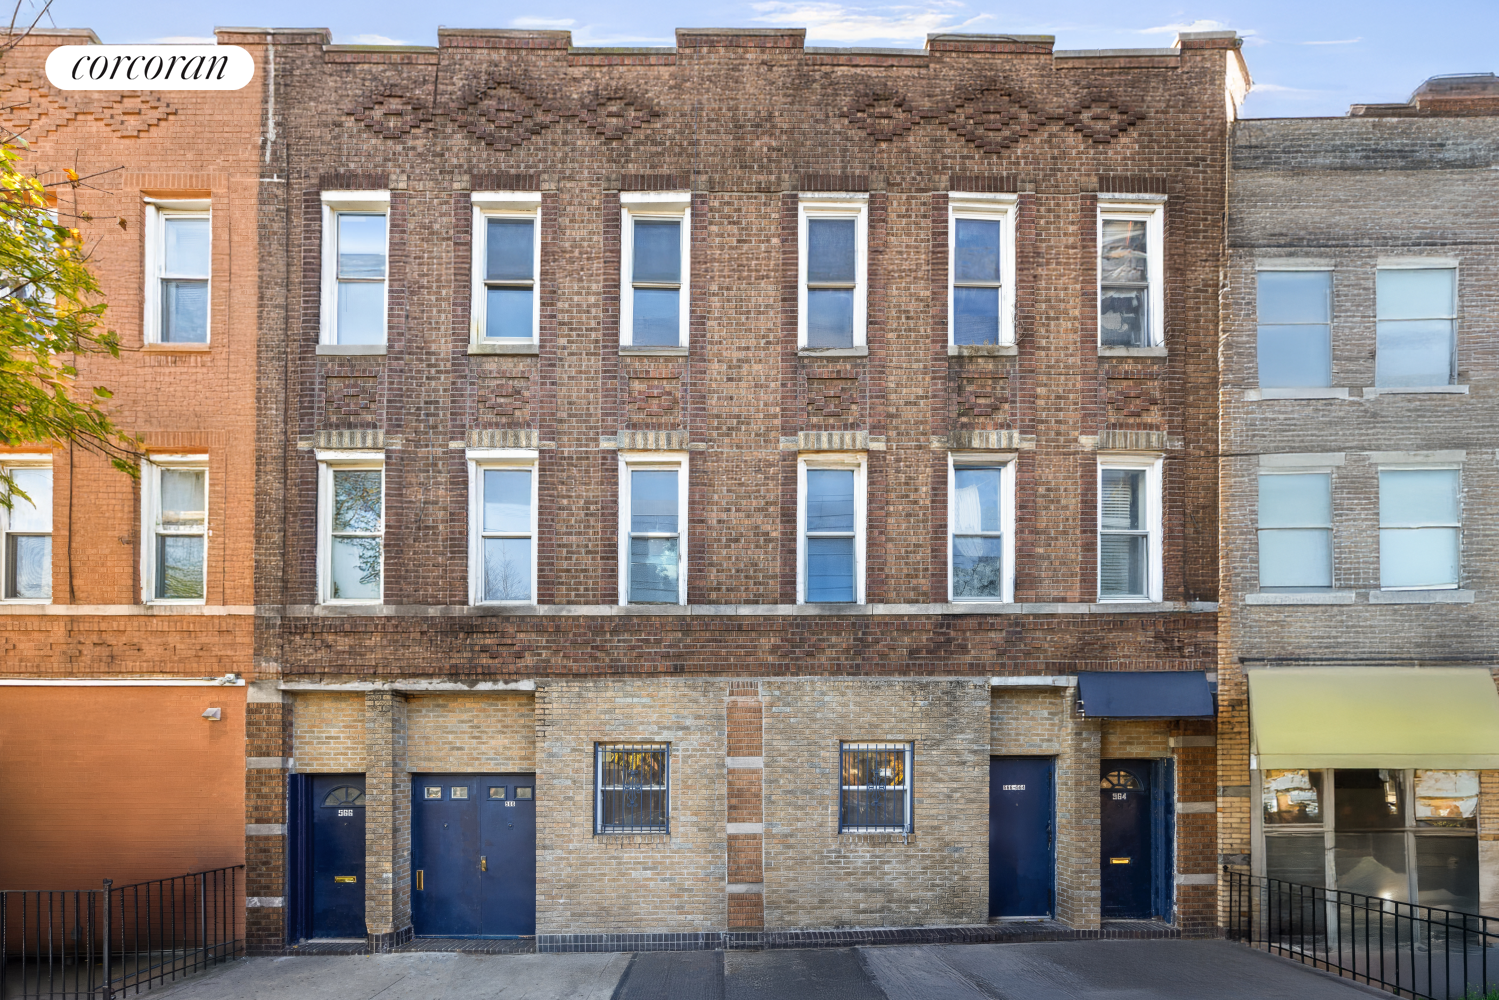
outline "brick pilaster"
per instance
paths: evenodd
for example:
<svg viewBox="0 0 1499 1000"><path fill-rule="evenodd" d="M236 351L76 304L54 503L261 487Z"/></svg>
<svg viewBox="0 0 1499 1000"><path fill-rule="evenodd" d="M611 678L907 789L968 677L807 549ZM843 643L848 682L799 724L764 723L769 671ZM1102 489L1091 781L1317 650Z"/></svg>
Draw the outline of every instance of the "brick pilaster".
<svg viewBox="0 0 1499 1000"><path fill-rule="evenodd" d="M365 701L366 805L366 922L371 951L389 951L393 945L410 938L412 931L409 890L410 842L409 787L406 763L406 702L403 694L386 690L368 692Z"/></svg>
<svg viewBox="0 0 1499 1000"><path fill-rule="evenodd" d="M275 680L250 682L246 702L245 841L246 948L251 955L279 954L285 945L287 930L286 909L287 795L287 768L264 766L275 760L285 761L289 755L291 705L284 702Z"/></svg>
<svg viewBox="0 0 1499 1000"><path fill-rule="evenodd" d="M730 930L760 929L764 927L763 824L763 720L758 681L730 681L727 708L727 810L727 925ZM755 832L732 832L749 828Z"/></svg>

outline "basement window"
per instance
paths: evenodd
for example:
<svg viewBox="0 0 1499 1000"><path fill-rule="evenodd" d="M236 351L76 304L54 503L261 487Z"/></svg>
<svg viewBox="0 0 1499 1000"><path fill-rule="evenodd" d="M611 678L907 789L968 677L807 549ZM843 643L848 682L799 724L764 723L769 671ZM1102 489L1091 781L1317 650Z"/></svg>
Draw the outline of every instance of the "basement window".
<svg viewBox="0 0 1499 1000"><path fill-rule="evenodd" d="M623 743L599 743L595 745L596 769L595 834L669 834L670 744L660 743L627 744Z"/></svg>
<svg viewBox="0 0 1499 1000"><path fill-rule="evenodd" d="M909 834L912 829L911 798L911 769L913 745L909 743L845 743L841 745L840 833L886 833Z"/></svg>

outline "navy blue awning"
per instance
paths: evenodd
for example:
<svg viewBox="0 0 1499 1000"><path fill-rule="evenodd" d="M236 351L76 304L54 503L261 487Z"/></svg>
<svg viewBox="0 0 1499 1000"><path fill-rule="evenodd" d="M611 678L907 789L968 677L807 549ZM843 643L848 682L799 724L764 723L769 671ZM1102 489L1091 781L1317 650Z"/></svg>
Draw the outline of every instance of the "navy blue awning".
<svg viewBox="0 0 1499 1000"><path fill-rule="evenodd" d="M1214 717L1214 702L1205 671L1134 671L1130 672L1084 672L1078 674L1078 696L1080 713L1087 718L1181 718Z"/></svg>

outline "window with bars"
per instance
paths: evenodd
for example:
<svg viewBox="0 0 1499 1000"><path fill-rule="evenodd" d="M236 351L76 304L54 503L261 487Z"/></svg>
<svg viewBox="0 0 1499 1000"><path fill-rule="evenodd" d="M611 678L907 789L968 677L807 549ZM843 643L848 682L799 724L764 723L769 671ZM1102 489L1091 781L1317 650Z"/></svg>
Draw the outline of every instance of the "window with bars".
<svg viewBox="0 0 1499 1000"><path fill-rule="evenodd" d="M1259 386L1271 388L1327 387L1331 385L1330 327L1332 303L1332 272L1325 270L1261 270L1257 274L1257 357Z"/></svg>
<svg viewBox="0 0 1499 1000"><path fill-rule="evenodd" d="M1449 589L1458 587L1460 568L1461 503L1461 474L1459 469L1381 469L1379 474L1380 576L1382 589Z"/></svg>
<svg viewBox="0 0 1499 1000"><path fill-rule="evenodd" d="M596 748L596 789L595 834L632 834L669 833L670 743L597 743Z"/></svg>
<svg viewBox="0 0 1499 1000"><path fill-rule="evenodd" d="M1437 386L1451 384L1455 350L1456 301L1456 268L1381 268L1376 273L1376 387Z"/></svg>
<svg viewBox="0 0 1499 1000"><path fill-rule="evenodd" d="M840 748L840 833L908 833L912 830L911 767L914 746L909 743L843 743Z"/></svg>
<svg viewBox="0 0 1499 1000"><path fill-rule="evenodd" d="M1331 588L1333 583L1331 474L1324 472L1285 474L1261 474L1258 479L1258 534L1260 587L1267 591L1312 591Z"/></svg>
<svg viewBox="0 0 1499 1000"><path fill-rule="evenodd" d="M1098 573L1099 600L1161 600L1161 576L1160 459L1121 456L1101 462L1099 470Z"/></svg>
<svg viewBox="0 0 1499 1000"><path fill-rule="evenodd" d="M25 466L5 465L4 470L28 500L12 494L10 510L0 507L0 534L3 538L3 594L6 600L29 601L46 601L51 599L53 483L52 466L39 462Z"/></svg>

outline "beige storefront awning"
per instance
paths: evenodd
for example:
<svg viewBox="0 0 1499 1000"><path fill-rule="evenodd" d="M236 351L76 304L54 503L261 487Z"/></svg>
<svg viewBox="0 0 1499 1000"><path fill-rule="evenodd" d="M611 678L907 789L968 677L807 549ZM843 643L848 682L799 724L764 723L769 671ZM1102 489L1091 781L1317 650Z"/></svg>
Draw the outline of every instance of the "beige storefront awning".
<svg viewBox="0 0 1499 1000"><path fill-rule="evenodd" d="M1316 667L1278 668L1249 669L1248 676L1254 754L1251 766L1262 769L1373 768L1499 769L1499 694L1489 670L1481 668Z"/></svg>

